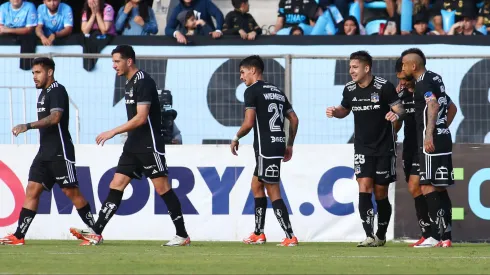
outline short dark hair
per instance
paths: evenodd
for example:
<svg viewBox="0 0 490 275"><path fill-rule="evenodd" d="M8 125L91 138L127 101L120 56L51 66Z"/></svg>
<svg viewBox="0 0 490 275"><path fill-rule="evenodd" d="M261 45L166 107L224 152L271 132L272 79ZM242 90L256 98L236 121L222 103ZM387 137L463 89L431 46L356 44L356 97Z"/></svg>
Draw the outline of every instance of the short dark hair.
<svg viewBox="0 0 490 275"><path fill-rule="evenodd" d="M128 45L119 45L112 51L111 55L113 55L117 53L119 53L123 59L132 59L134 64L136 61L135 52L132 46Z"/></svg>
<svg viewBox="0 0 490 275"><path fill-rule="evenodd" d="M424 66L426 65L426 58L424 53L418 48L410 48L404 51L403 51L401 56L402 58L407 55L410 54L415 54L422 58Z"/></svg>
<svg viewBox="0 0 490 275"><path fill-rule="evenodd" d="M352 53L350 56L350 60L358 60L361 62L365 63L371 68L372 68L373 60L371 55L366 51L359 51Z"/></svg>
<svg viewBox="0 0 490 275"><path fill-rule="evenodd" d="M402 61L402 57L401 57L397 59L395 66L395 72L397 73L401 73L402 71L403 63Z"/></svg>
<svg viewBox="0 0 490 275"><path fill-rule="evenodd" d="M52 69L54 72L55 68L55 63L51 58L45 57L38 57L40 58L35 58L32 63L32 66L39 65L43 66L46 69Z"/></svg>
<svg viewBox="0 0 490 275"><path fill-rule="evenodd" d="M186 21L193 17L195 17L194 11L192 10L190 10L186 13L185 20L184 24L188 22Z"/></svg>
<svg viewBox="0 0 490 275"><path fill-rule="evenodd" d="M260 70L261 73L264 72L264 63L261 57L257 55L253 55L244 59L240 62L239 67L253 67L259 70Z"/></svg>
<svg viewBox="0 0 490 275"><path fill-rule="evenodd" d="M246 3L249 1L247 0L233 0L231 1L233 6L235 9L239 9L240 8L242 3Z"/></svg>

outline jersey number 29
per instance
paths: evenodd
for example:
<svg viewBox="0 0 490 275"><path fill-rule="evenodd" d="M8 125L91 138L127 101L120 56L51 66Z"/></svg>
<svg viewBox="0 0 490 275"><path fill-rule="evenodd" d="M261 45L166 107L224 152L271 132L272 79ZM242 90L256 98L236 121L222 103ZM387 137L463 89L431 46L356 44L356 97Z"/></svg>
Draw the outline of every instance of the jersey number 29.
<svg viewBox="0 0 490 275"><path fill-rule="evenodd" d="M283 108L282 104L271 103L268 107L268 112L273 112L273 114L270 120L269 121L270 131L273 132L278 132L282 130L282 128L280 125L276 125L276 122L279 117L281 121L282 124L284 121Z"/></svg>

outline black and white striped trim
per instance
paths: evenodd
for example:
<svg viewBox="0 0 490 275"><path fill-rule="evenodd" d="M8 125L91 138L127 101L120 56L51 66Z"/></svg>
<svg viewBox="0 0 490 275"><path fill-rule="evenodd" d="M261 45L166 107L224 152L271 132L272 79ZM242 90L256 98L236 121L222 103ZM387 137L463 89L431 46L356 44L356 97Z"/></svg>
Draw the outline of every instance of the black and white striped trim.
<svg viewBox="0 0 490 275"><path fill-rule="evenodd" d="M356 81L351 81L347 83L346 82L345 86L349 86L356 83L354 82Z"/></svg>
<svg viewBox="0 0 490 275"><path fill-rule="evenodd" d="M51 91L50 90L59 86L58 82L56 81L52 83L46 90L47 93Z"/></svg>
<svg viewBox="0 0 490 275"><path fill-rule="evenodd" d="M137 81L143 79L144 79L144 75L143 71L139 71L136 73L136 77L135 81Z"/></svg>
<svg viewBox="0 0 490 275"><path fill-rule="evenodd" d="M382 84L386 84L387 82L387 80L383 78L376 76L374 78L375 82Z"/></svg>
<svg viewBox="0 0 490 275"><path fill-rule="evenodd" d="M161 161L160 155L158 153L154 152L153 155L154 153L155 162L158 168L158 171L165 171L165 167L163 165Z"/></svg>
<svg viewBox="0 0 490 275"><path fill-rule="evenodd" d="M71 162L67 161L66 160L66 165L67 169L68 179L70 183L76 182L75 175L75 171L73 170L73 166L74 166Z"/></svg>

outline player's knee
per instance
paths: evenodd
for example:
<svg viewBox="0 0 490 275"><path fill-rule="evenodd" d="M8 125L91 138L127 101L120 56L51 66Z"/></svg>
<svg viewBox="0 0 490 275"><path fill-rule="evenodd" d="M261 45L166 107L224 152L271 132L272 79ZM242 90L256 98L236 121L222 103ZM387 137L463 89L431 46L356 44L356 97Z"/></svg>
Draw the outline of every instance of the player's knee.
<svg viewBox="0 0 490 275"><path fill-rule="evenodd" d="M171 187L168 181L168 178L166 177L161 177L153 179L152 180L156 193L160 195L167 193L169 190L170 192Z"/></svg>
<svg viewBox="0 0 490 275"><path fill-rule="evenodd" d="M42 184L37 183L33 182L29 182L27 187L26 190L26 200L38 200L40 197L43 191L43 187Z"/></svg>
<svg viewBox="0 0 490 275"><path fill-rule="evenodd" d="M358 179L359 191L361 193L372 193L373 191L373 185L371 181L362 179Z"/></svg>
<svg viewBox="0 0 490 275"><path fill-rule="evenodd" d="M112 189L119 190L119 191L123 191L130 182L132 180L128 176L116 173L114 177L109 186L111 190Z"/></svg>
<svg viewBox="0 0 490 275"><path fill-rule="evenodd" d="M374 195L376 200L382 200L388 197L388 188L383 188L386 186L380 186L380 188L375 188Z"/></svg>
<svg viewBox="0 0 490 275"><path fill-rule="evenodd" d="M280 191L279 184L265 184L265 189L266 187L268 197L269 197L272 202L276 200L281 199L281 195Z"/></svg>
<svg viewBox="0 0 490 275"><path fill-rule="evenodd" d="M422 193L421 187L420 186L417 182L409 180L408 185L408 189L413 198L420 196Z"/></svg>
<svg viewBox="0 0 490 275"><path fill-rule="evenodd" d="M73 200L73 199L78 197L82 195L81 194L78 188L62 188L62 192L69 198Z"/></svg>

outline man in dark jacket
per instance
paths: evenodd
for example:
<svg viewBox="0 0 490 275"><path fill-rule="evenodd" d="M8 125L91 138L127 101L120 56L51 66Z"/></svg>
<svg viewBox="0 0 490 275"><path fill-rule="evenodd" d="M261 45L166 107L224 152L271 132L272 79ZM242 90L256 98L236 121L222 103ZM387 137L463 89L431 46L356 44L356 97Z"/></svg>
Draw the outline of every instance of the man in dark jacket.
<svg viewBox="0 0 490 275"><path fill-rule="evenodd" d="M183 11L188 10L193 10L196 16L197 20L203 19L213 30L212 37L216 39L222 36L222 32L221 32L224 21L224 18L222 13L216 5L210 0L181 0L178 6L173 10L169 21L165 29L165 35L175 37L179 43L187 43L187 40L184 35L177 30L178 25L179 27L179 22L177 18L179 14ZM215 28L212 18L213 16L216 20L217 25Z"/></svg>
<svg viewBox="0 0 490 275"><path fill-rule="evenodd" d="M228 13L225 19L225 23L223 27L223 33L227 35L240 35L241 38L245 40L255 40L256 36L262 34L262 29L258 25L252 15L248 13L250 5L249 6L248 0L232 0L232 5L234 6L235 10Z"/></svg>

